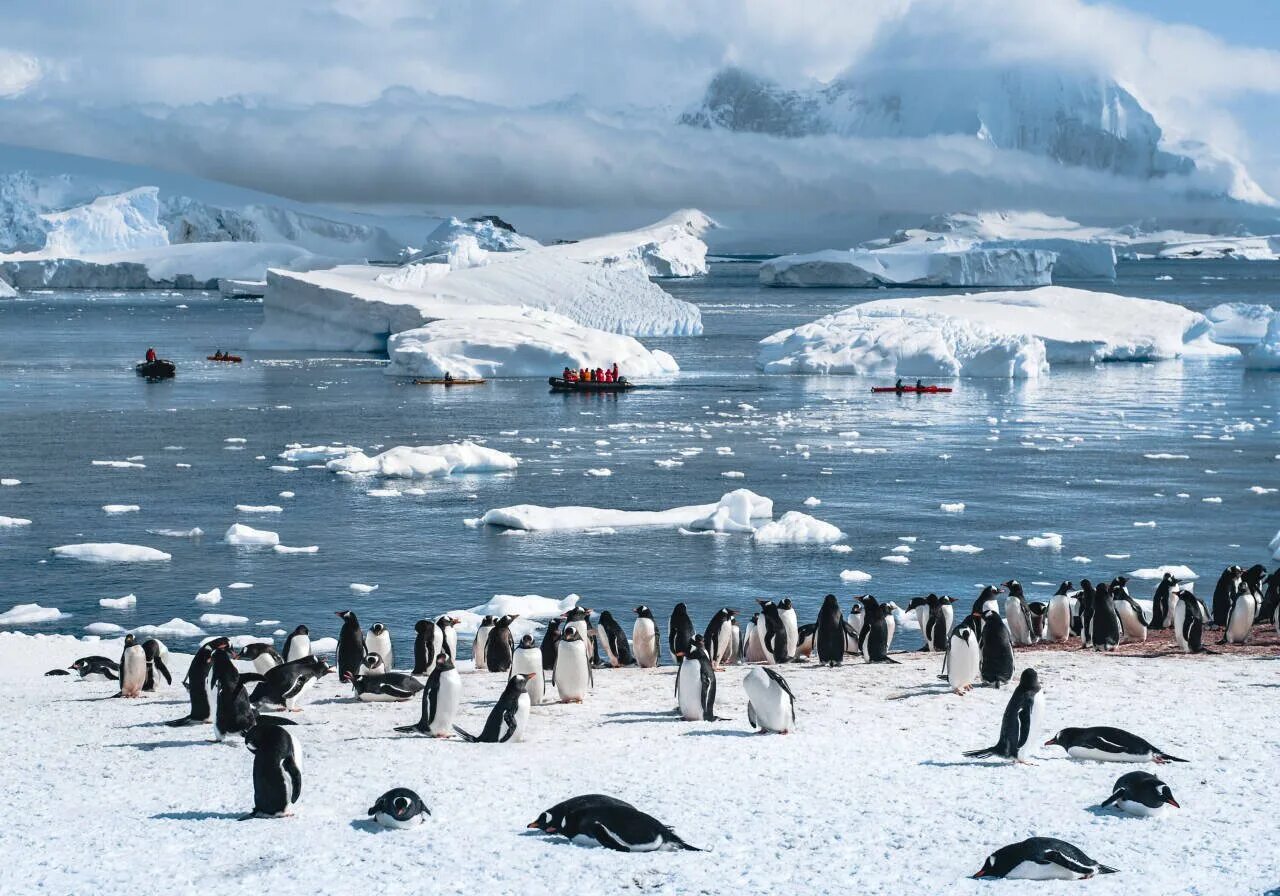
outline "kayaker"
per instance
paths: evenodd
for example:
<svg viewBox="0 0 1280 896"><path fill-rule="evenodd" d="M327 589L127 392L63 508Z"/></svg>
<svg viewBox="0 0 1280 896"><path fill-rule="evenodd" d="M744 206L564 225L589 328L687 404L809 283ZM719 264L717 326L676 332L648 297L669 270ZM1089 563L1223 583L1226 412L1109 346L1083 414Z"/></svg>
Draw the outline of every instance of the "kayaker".
<svg viewBox="0 0 1280 896"><path fill-rule="evenodd" d="M917 379L915 387L918 392L921 392L925 390L925 387L921 379Z"/></svg>
<svg viewBox="0 0 1280 896"><path fill-rule="evenodd" d="M450 384L454 382L454 378L452 377L451 372L446 371L443 379L446 384Z"/></svg>
<svg viewBox="0 0 1280 896"><path fill-rule="evenodd" d="M905 388L902 377L895 382L895 390L898 392L904 392Z"/></svg>
<svg viewBox="0 0 1280 896"><path fill-rule="evenodd" d="M146 352L145 359L147 363L153 362L157 360L157 355L154 348L149 347Z"/></svg>

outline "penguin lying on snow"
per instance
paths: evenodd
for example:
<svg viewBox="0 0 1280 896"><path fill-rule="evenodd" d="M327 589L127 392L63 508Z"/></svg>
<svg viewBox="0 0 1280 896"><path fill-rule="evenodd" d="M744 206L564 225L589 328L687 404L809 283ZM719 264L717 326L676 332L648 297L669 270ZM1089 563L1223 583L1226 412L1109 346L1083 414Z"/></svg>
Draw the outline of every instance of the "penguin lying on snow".
<svg viewBox="0 0 1280 896"><path fill-rule="evenodd" d="M965 752L965 757L974 758L1002 757L1026 765L1026 757L1034 746L1043 716L1044 699L1036 670L1027 668L1022 671L1019 685L1015 689L1004 711L999 741L993 746L985 749Z"/></svg>
<svg viewBox="0 0 1280 896"><path fill-rule="evenodd" d="M534 829L551 834L559 833L566 824L569 816L602 807L613 807L634 808L631 804L616 798L600 794L587 794L574 797L557 804L541 813L535 820L527 825L527 829Z"/></svg>
<svg viewBox="0 0 1280 896"><path fill-rule="evenodd" d="M1055 838L1034 837L1000 848L989 856L983 866L973 877L978 878L986 877L1037 880L1066 880L1087 879L1097 874L1117 873L1117 869L1101 864L1070 843Z"/></svg>
<svg viewBox="0 0 1280 896"><path fill-rule="evenodd" d="M254 810L240 819L283 817L291 814L292 806L297 803L303 787L300 763L301 754L295 740L286 728L272 725L259 725L248 730L244 736L246 746L254 755L253 770Z"/></svg>
<svg viewBox="0 0 1280 896"><path fill-rule="evenodd" d="M109 680L113 681L118 680L119 665L116 661L106 657L95 655L78 659L67 668L77 671L82 680L101 681Z"/></svg>
<svg viewBox="0 0 1280 896"><path fill-rule="evenodd" d="M593 842L610 849L626 852L648 852L662 850L702 851L685 842L670 828L654 818L621 801L611 800L605 802L593 796L576 799L592 800L576 810L563 810L554 828L539 826L542 816L529 827L536 827L549 833L554 832L580 843ZM546 814L556 812L559 807L555 807Z"/></svg>
<svg viewBox="0 0 1280 896"><path fill-rule="evenodd" d="M1159 764L1188 761L1163 752L1142 738L1121 729L1105 726L1084 728L1064 728L1046 742L1046 746L1058 745L1063 747L1072 758L1100 761L1131 762L1142 762L1153 761Z"/></svg>
<svg viewBox="0 0 1280 896"><path fill-rule="evenodd" d="M506 688L493 708L480 735L473 735L454 725L454 730L467 742L493 743L518 742L523 741L530 710L530 702L526 689L531 674L512 676L508 681Z"/></svg>
<svg viewBox="0 0 1280 896"><path fill-rule="evenodd" d="M391 672L382 672L352 676L349 672L344 678L352 685L356 697L363 702L397 702L409 700L423 689L423 683L410 674ZM381 669L383 664L377 654L372 654L365 663Z"/></svg>
<svg viewBox="0 0 1280 896"><path fill-rule="evenodd" d="M1174 798L1168 785L1151 773L1142 771L1134 771L1121 776L1114 784L1112 793L1099 807L1103 808L1114 805L1117 809L1128 814L1143 817L1159 817L1169 813L1170 808L1181 809L1180 805Z"/></svg>
<svg viewBox="0 0 1280 896"><path fill-rule="evenodd" d="M382 827L392 829L409 829L424 823L426 815L431 815L430 811L415 792L407 788L393 788L379 797L367 813Z"/></svg>

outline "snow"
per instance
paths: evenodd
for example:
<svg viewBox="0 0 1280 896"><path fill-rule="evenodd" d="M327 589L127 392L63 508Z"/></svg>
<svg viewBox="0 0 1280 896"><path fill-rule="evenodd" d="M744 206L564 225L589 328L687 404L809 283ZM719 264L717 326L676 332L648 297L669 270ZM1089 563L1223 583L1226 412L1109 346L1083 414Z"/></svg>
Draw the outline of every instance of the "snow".
<svg viewBox="0 0 1280 896"><path fill-rule="evenodd" d="M272 531L255 529L246 525L237 523L230 526L224 535L224 541L228 544L240 546L273 546L279 544L279 535Z"/></svg>
<svg viewBox="0 0 1280 896"><path fill-rule="evenodd" d="M9 610L0 614L0 625L14 626L12 625L35 624L56 621L71 615L62 612L56 608L42 606L37 603L17 604Z"/></svg>
<svg viewBox="0 0 1280 896"><path fill-rule="evenodd" d="M498 450L466 441L459 443L417 446L397 446L371 457L359 451L330 461L325 465L332 472L359 475L372 475L384 478L421 479L460 474L502 472L516 469L519 463L518 458Z"/></svg>
<svg viewBox="0 0 1280 896"><path fill-rule="evenodd" d="M136 595L131 593L118 598L103 598L98 601L99 606L107 609L126 610L134 608L137 603Z"/></svg>
<svg viewBox="0 0 1280 896"><path fill-rule="evenodd" d="M47 227L44 251L51 256L79 257L87 253L158 247L168 245L168 233L158 220L159 208L158 189L154 187L142 187L122 193L97 197L88 204L43 216Z"/></svg>
<svg viewBox="0 0 1280 896"><path fill-rule="evenodd" d="M1232 351L1207 340L1213 325L1202 315L1175 304L1058 286L1023 291L962 294L881 300L858 305L798 327L773 334L761 341L757 365L767 373L805 372L914 377L972 376L1034 378L1048 371L1051 364L1093 364L1103 361L1142 361L1228 354Z"/></svg>
<svg viewBox="0 0 1280 896"><path fill-rule="evenodd" d="M102 507L103 512L112 515L116 515L140 511L140 506L135 504L109 504Z"/></svg>
<svg viewBox="0 0 1280 896"><path fill-rule="evenodd" d="M1162 566L1136 569L1128 573L1128 578L1144 580L1160 580L1167 572L1181 581L1186 582L1192 581L1198 578L1197 574L1186 565L1163 565Z"/></svg>
<svg viewBox="0 0 1280 896"><path fill-rule="evenodd" d="M123 633L126 630L118 624L100 621L92 623L84 627L84 631L92 635L105 636Z"/></svg>
<svg viewBox="0 0 1280 896"><path fill-rule="evenodd" d="M84 562L101 563L162 562L171 560L171 555L156 549L145 546L119 543L81 543L58 546L50 549L54 557L79 560Z"/></svg>
<svg viewBox="0 0 1280 896"><path fill-rule="evenodd" d="M618 364L622 373L632 379L673 374L680 369L669 352L647 349L633 337L583 326L559 314L528 308L521 309L495 308L496 315L447 319L397 333L387 339L387 351L392 363L384 371L393 376L443 377L447 372L458 378L539 377L559 374L563 369L602 368Z"/></svg>
<svg viewBox="0 0 1280 896"><path fill-rule="evenodd" d="M757 543L764 544L828 544L843 540L845 534L835 526L798 511L788 511L775 521L768 522L756 529L752 539Z"/></svg>
<svg viewBox="0 0 1280 896"><path fill-rule="evenodd" d="M351 446L312 446L290 445L277 457L292 463L304 463L325 462L359 452L359 448Z"/></svg>
<svg viewBox="0 0 1280 896"><path fill-rule="evenodd" d="M480 524L526 531L582 530L605 527L620 528L645 527L682 528L699 531L754 532L752 521L772 517L772 501L745 488L725 494L716 504L692 505L657 511L620 510L575 506L549 507L534 505L519 505L488 510L480 519Z"/></svg>
<svg viewBox="0 0 1280 896"><path fill-rule="evenodd" d="M484 604L465 610L453 610L445 614L460 620L456 628L460 635L474 635L485 616L517 615L519 617L511 625L513 636L517 641L525 634L534 634L541 628L543 622L557 617L577 606L582 599L577 595L571 594L562 599L550 598L535 594L519 595L497 594Z"/></svg>
<svg viewBox="0 0 1280 896"><path fill-rule="evenodd" d="M759 268L759 281L766 286L789 287L855 287L872 288L888 286L983 287L1042 286L1050 284L1057 254L1033 249L964 247L944 241L923 245L905 244L877 250L824 250L816 253L784 256L766 261Z"/></svg>
<svg viewBox="0 0 1280 896"><path fill-rule="evenodd" d="M31 525L32 520L24 518L7 516L0 515L0 528L14 528L27 526Z"/></svg>
<svg viewBox="0 0 1280 896"><path fill-rule="evenodd" d="M1245 366L1252 369L1269 370L1280 370L1280 312L1275 312L1270 317L1265 334L1258 343L1246 351L1244 359Z"/></svg>
<svg viewBox="0 0 1280 896"><path fill-rule="evenodd" d="M491 220L483 218L460 219L453 217L443 221L429 234L417 253L409 261L418 262L425 260L449 259L459 253L461 247L469 242L485 253L494 252L512 252L538 248L542 245L533 238L505 228Z"/></svg>
<svg viewBox="0 0 1280 896"><path fill-rule="evenodd" d="M277 505L257 505L237 504L234 509L240 513L263 514L268 514L281 513L283 508Z"/></svg>

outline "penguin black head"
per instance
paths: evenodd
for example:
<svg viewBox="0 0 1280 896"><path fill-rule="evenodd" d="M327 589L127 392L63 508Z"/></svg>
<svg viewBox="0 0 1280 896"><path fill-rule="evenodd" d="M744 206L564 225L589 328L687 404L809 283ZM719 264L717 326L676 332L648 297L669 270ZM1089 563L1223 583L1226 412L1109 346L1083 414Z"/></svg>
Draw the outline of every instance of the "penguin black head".
<svg viewBox="0 0 1280 896"><path fill-rule="evenodd" d="M496 621L495 617L491 615L487 615L483 617L481 623L481 627L490 626L494 625Z"/></svg>
<svg viewBox="0 0 1280 896"><path fill-rule="evenodd" d="M422 633L430 627L434 626L434 623L427 619L423 619L416 622L414 627L416 633Z"/></svg>
<svg viewBox="0 0 1280 896"><path fill-rule="evenodd" d="M569 626L562 634L560 640L567 642L581 641L581 636L577 629Z"/></svg>
<svg viewBox="0 0 1280 896"><path fill-rule="evenodd" d="M435 665L442 671L448 671L456 667L451 656L444 652L442 652L436 656Z"/></svg>
<svg viewBox="0 0 1280 896"><path fill-rule="evenodd" d="M459 619L447 616L443 616L438 619L436 623L439 627L444 628L452 626L456 626L461 623Z"/></svg>
<svg viewBox="0 0 1280 896"><path fill-rule="evenodd" d="M295 635L299 635L304 636L309 635L309 628L305 625L298 625L295 629L293 633Z"/></svg>
<svg viewBox="0 0 1280 896"><path fill-rule="evenodd" d="M936 601L936 595L931 594L927 597L914 597L910 600L906 609L910 611L923 606L929 606L931 599Z"/></svg>
<svg viewBox="0 0 1280 896"><path fill-rule="evenodd" d="M371 626L370 633L377 635L386 632L386 626L381 623L376 623Z"/></svg>
<svg viewBox="0 0 1280 896"><path fill-rule="evenodd" d="M125 636L124 643L124 647L127 648L134 646L136 643L136 637L131 633Z"/></svg>
<svg viewBox="0 0 1280 896"><path fill-rule="evenodd" d="M364 659L364 665L371 670L378 670L384 667L384 662L379 654L375 653L369 653Z"/></svg>
<svg viewBox="0 0 1280 896"><path fill-rule="evenodd" d="M1020 678L1019 688L1035 691L1040 689L1041 686L1039 680L1038 673L1033 668L1027 668L1022 671Z"/></svg>
<svg viewBox="0 0 1280 896"><path fill-rule="evenodd" d="M642 604L634 608L633 612L638 616L642 618L652 618L652 611L647 606Z"/></svg>
<svg viewBox="0 0 1280 896"><path fill-rule="evenodd" d="M526 634L521 639L519 647L527 649L535 646L532 634Z"/></svg>
<svg viewBox="0 0 1280 896"><path fill-rule="evenodd" d="M519 614L510 614L502 616L495 624L495 627L506 628L510 626L513 621L517 618Z"/></svg>
<svg viewBox="0 0 1280 896"><path fill-rule="evenodd" d="M342 611L336 611L335 615L345 621L343 622L356 622L356 615L351 610L344 610Z"/></svg>
<svg viewBox="0 0 1280 896"><path fill-rule="evenodd" d="M791 599L788 597L782 600L779 604L779 608L788 610L793 608L793 604Z"/></svg>

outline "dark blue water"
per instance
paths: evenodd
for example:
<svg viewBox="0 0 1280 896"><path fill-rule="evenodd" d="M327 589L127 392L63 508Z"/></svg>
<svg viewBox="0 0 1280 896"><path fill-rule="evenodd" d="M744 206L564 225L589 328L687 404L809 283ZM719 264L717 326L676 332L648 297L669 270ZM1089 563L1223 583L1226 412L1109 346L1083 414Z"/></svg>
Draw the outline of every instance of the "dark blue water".
<svg viewBox="0 0 1280 896"><path fill-rule="evenodd" d="M53 293L0 303L0 476L22 479L21 486L0 488L0 515L31 518L32 526L0 531L0 612L19 602L58 607L71 617L23 630L78 633L95 620L130 626L213 612L247 616L250 624L216 631L243 634L262 618L336 634L335 610L349 608L406 635L417 618L484 603L493 593L581 594L591 606L625 611L644 601L663 618L676 601L688 602L700 626L719 605L749 608L757 597L791 595L808 616L827 592L867 591L902 601L931 590L969 596L977 583L1017 577L1028 583L1107 576L1145 566L1183 562L1208 577L1228 562L1259 563L1280 523L1280 494L1252 494L1250 486L1280 486L1276 425L1280 378L1219 361L1059 368L1039 383L963 380L950 398L871 397L866 380L834 377L764 377L754 371L755 342L778 329L890 292L760 290L750 265L725 264L706 279L665 285L704 310L705 337L654 341L677 356L685 372L671 385L614 398L550 395L540 381L508 381L453 391L409 385L383 375L381 362L368 356L263 354L246 349L262 306L195 293ZM756 546L746 537L688 537L673 531L625 530L614 536L503 533L463 526L488 508L517 503L651 509L714 501L737 486L774 498L777 513L802 509L845 530L852 553L836 554L824 546ZM523 461L518 473L423 481L421 497L370 498L369 487L309 468L285 475L268 469L288 443L349 443L371 449L466 439L514 453ZM1274 302L1280 264L1176 262L1126 264L1115 292L1172 300L1200 310L1223 301ZM174 555L166 564L95 565L50 558L52 545L112 540L157 547ZM229 547L220 538L233 521L279 532L285 545L320 545L318 554L289 556ZM134 376L131 364L149 344L181 365L177 380L149 385ZM1065 546L1056 554L999 539L1060 532ZM902 536L916 537L908 566L883 561ZM203 361L216 348L242 352L247 363L232 368ZM100 609L97 600L130 593L139 599L131 613ZM207 534L195 540L153 536L146 529L198 527ZM90 462L141 456L145 469L112 470ZM280 515L238 515L237 504L282 504ZM841 585L840 570L861 569L874 576L868 585ZM218 585L222 604L202 607L193 597ZM139 504L141 513L108 516L104 504ZM982 547L976 555L940 551L952 543ZM350 582L377 583L372 595L352 594ZM1149 453L1187 454L1188 460L1148 460ZM940 502L964 502L962 514L942 513ZM674 456L685 465L665 470L653 462ZM252 590L227 590L234 581L254 583ZM611 477L585 475L605 466Z"/></svg>

